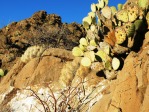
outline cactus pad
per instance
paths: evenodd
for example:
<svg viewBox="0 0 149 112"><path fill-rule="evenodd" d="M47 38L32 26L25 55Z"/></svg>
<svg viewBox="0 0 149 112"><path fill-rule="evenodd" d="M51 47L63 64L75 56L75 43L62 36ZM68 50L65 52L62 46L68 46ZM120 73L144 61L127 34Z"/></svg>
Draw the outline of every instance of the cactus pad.
<svg viewBox="0 0 149 112"><path fill-rule="evenodd" d="M97 45L94 39L93 39L91 40L90 41L90 45L93 46L97 46Z"/></svg>
<svg viewBox="0 0 149 112"><path fill-rule="evenodd" d="M123 4L119 4L117 5L118 11L121 10L122 10Z"/></svg>
<svg viewBox="0 0 149 112"><path fill-rule="evenodd" d="M88 45L88 43L86 39L87 38L81 38L79 41L80 44L86 46Z"/></svg>
<svg viewBox="0 0 149 112"><path fill-rule="evenodd" d="M116 41L117 44L122 44L126 39L126 34L125 30L121 27L119 27L115 29L115 33Z"/></svg>
<svg viewBox="0 0 149 112"><path fill-rule="evenodd" d="M129 18L128 19L128 14L127 10L123 9L123 10L118 11L116 14L117 19L123 22L128 22Z"/></svg>
<svg viewBox="0 0 149 112"><path fill-rule="evenodd" d="M147 0L138 0L138 3L139 7L144 8L142 9L146 9L148 7L149 1Z"/></svg>
<svg viewBox="0 0 149 112"><path fill-rule="evenodd" d="M97 7L102 8L104 7L104 0L98 0L98 2L99 2Z"/></svg>
<svg viewBox="0 0 149 112"><path fill-rule="evenodd" d="M114 57L112 60L112 66L114 70L117 70L120 66L120 62L118 58Z"/></svg>
<svg viewBox="0 0 149 112"><path fill-rule="evenodd" d="M112 6L110 7L113 15L117 12L117 11L116 7Z"/></svg>
<svg viewBox="0 0 149 112"><path fill-rule="evenodd" d="M79 44L79 48L83 51L86 51L87 50L86 46L84 46L81 44Z"/></svg>
<svg viewBox="0 0 149 112"><path fill-rule="evenodd" d="M92 24L90 28L92 32L93 30L93 33L96 29L96 26Z"/></svg>
<svg viewBox="0 0 149 112"><path fill-rule="evenodd" d="M88 17L83 18L83 23L86 22L90 25L92 22L92 18L90 16L86 16Z"/></svg>
<svg viewBox="0 0 149 112"><path fill-rule="evenodd" d="M96 17L95 13L93 12L89 12L88 15L89 16L92 18Z"/></svg>
<svg viewBox="0 0 149 112"><path fill-rule="evenodd" d="M4 72L3 69L0 69L0 75L1 77L4 76Z"/></svg>
<svg viewBox="0 0 149 112"><path fill-rule="evenodd" d="M135 21L139 15L139 10L138 6L134 3L132 3L128 5L127 8L129 20L131 22Z"/></svg>
<svg viewBox="0 0 149 112"><path fill-rule="evenodd" d="M109 61L110 60L106 61L104 65L105 67L105 69L110 70L112 70L111 62Z"/></svg>
<svg viewBox="0 0 149 112"><path fill-rule="evenodd" d="M132 37L135 32L135 25L133 23L129 22L127 23L122 27L125 29L125 30L128 37Z"/></svg>
<svg viewBox="0 0 149 112"><path fill-rule="evenodd" d="M136 20L134 23L135 26L135 30L137 30L142 26L143 22L143 20Z"/></svg>
<svg viewBox="0 0 149 112"><path fill-rule="evenodd" d="M104 51L100 50L95 54L98 56L103 60L101 61L107 62L105 61L110 60L110 58Z"/></svg>
<svg viewBox="0 0 149 112"><path fill-rule="evenodd" d="M92 12L96 12L96 8L97 10L96 5L97 4L92 3L94 4L91 4L91 10Z"/></svg>
<svg viewBox="0 0 149 112"><path fill-rule="evenodd" d="M84 53L84 57L88 57L91 61L92 62L96 61L95 60L95 53L93 51L89 51Z"/></svg>
<svg viewBox="0 0 149 112"><path fill-rule="evenodd" d="M83 52L79 47L74 47L72 50L72 54L75 56L83 56L84 53Z"/></svg>
<svg viewBox="0 0 149 112"><path fill-rule="evenodd" d="M111 8L107 6L105 6L101 11L104 17L108 19L110 19L112 14Z"/></svg>
<svg viewBox="0 0 149 112"><path fill-rule="evenodd" d="M106 6L107 4L108 6L109 0L103 0Z"/></svg>
<svg viewBox="0 0 149 112"><path fill-rule="evenodd" d="M91 60L87 57L83 57L81 60L81 65L88 67L92 66L91 65Z"/></svg>

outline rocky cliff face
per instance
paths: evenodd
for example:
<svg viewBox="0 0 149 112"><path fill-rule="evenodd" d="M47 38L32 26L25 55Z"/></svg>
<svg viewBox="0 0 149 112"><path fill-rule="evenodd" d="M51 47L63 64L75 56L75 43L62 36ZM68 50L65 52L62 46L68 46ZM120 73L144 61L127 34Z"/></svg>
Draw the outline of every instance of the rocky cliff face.
<svg viewBox="0 0 149 112"><path fill-rule="evenodd" d="M43 111L47 112L53 111L57 112L59 111L73 112L71 111L83 112L149 112L149 89L148 85L149 79L149 34L148 30L145 34L145 36L141 34L140 38L144 38L143 43L141 47L137 52L131 51L127 56L124 62L124 66L117 73L117 77L112 80L107 79L102 72L98 72L90 69L81 65L79 57L74 57L69 50L76 45L81 37L85 36L85 32L81 25L75 23L69 24L62 24L59 16L53 14L51 15L45 14L47 13L42 11L36 13L30 18L17 23L13 23L5 27L1 30L0 35L2 39L0 42L0 49L1 53L0 55L2 62L1 67L9 70L6 76L2 77L0 81L0 104L1 112L14 111L14 112L29 111L33 112L38 111ZM22 62L21 56L28 47L39 45L44 47L44 51L38 56L31 58L26 62ZM13 59L11 55L14 57Z"/></svg>

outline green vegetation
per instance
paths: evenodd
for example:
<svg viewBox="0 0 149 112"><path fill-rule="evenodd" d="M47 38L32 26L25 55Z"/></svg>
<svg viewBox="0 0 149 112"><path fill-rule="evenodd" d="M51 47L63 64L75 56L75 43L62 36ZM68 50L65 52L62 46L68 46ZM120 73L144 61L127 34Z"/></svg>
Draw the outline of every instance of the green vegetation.
<svg viewBox="0 0 149 112"><path fill-rule="evenodd" d="M108 6L108 0L100 0L95 4L96 3L91 4L91 12L89 12L87 16L83 18L83 22L82 23L87 33L86 37L84 38L83 36L80 40L80 43L78 47L74 47L72 51L73 55L76 56L82 57L81 64L84 66L91 67L91 70L93 65L96 65L93 63L99 63L103 65L104 67L102 70L106 73L108 69L108 73L109 72L114 70L115 71L119 70L123 63L118 59L120 58L123 62L128 53L131 51L136 47L139 46L134 43L141 41L144 38L140 38L140 40L137 40L138 33L141 28L144 27L143 31L147 31L147 27L149 22L149 14L148 12L149 8L147 4L148 4L148 0L138 0L138 2L127 2L124 4L119 4L118 3L117 8L113 6L111 7ZM101 68L99 68L99 71L101 71Z"/></svg>

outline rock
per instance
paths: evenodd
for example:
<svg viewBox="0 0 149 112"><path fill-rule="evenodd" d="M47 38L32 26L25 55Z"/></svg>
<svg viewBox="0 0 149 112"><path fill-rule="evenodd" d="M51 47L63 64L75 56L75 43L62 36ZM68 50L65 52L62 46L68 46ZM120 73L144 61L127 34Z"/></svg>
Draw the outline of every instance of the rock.
<svg viewBox="0 0 149 112"><path fill-rule="evenodd" d="M27 105L23 103L25 103L26 102L21 103L23 99L21 98L25 98L31 94L32 90L36 92L40 92L42 87L45 92L47 90L51 91L55 94L59 93L61 91L67 92L68 96L71 101L71 96L69 96L69 90L68 86L73 90L71 94L76 94L76 90L86 91L85 94L91 96L87 99L82 93L79 93L83 99L81 100L87 100L85 101L92 100L92 96L93 97L93 101L86 104L82 104L84 105L82 106L87 109L91 107L87 105L93 105L101 96L101 94L98 95L99 91L103 91L108 85L108 81L104 81L103 77L96 76L96 72L92 72L89 68L80 66L80 58L74 58L74 57L70 51L64 49L54 48L50 48L45 50L41 56L42 57L36 57L32 59L28 62L24 63L19 59L17 62L10 71L9 71L7 75L3 77L0 83L0 93L3 97L0 97L1 101L0 107L6 111L6 109L10 110L15 108L16 110L16 104L12 102L15 101L17 104L16 99L20 100L20 105ZM79 105L81 105L82 105L80 101L79 100L77 95L75 95L74 100L78 101L79 104L74 106L80 108ZM21 109L25 109L27 107L21 106L20 110ZM77 82L81 78L82 82ZM84 90L80 89L82 89L83 84L84 86ZM29 91L28 88L33 88ZM74 87L78 88L79 89L74 89ZM75 104L73 103L73 101L71 105ZM51 90L49 90L50 86ZM8 97L9 95L9 99L7 99ZM50 91L49 94L51 94ZM20 95L17 94L19 93Z"/></svg>
<svg viewBox="0 0 149 112"><path fill-rule="evenodd" d="M47 47L48 49L49 47L56 48L61 48L65 49L70 50L75 46L78 45L78 42L80 38L85 36L85 31L81 24L73 23L69 24L63 23L61 21L61 17L55 14L47 14L47 12L45 11L38 11L29 18L21 21L19 22L14 22L6 26L0 30L0 39L1 37L0 44L0 59L2 62L1 68L2 68L9 71L16 61L16 58L21 56L24 52L29 46L38 45L43 45ZM10 62L9 63L9 64L6 63Z"/></svg>
<svg viewBox="0 0 149 112"><path fill-rule="evenodd" d="M101 112L121 112L119 111L126 112L133 112L131 111L140 112L148 112L149 108L148 107L148 89L149 65L149 56L147 53L147 52L149 49L149 39L148 41L149 34L148 36L149 33L146 33L146 36L142 47L138 53L132 52L130 52L130 53L125 60L124 65L124 66L120 72L118 74L117 79L112 81L110 85L110 94L105 94L105 96L98 102L93 107L93 112L99 110L101 110ZM106 102L107 102L107 104L103 103Z"/></svg>
<svg viewBox="0 0 149 112"><path fill-rule="evenodd" d="M6 87L13 86L17 88L21 89L25 87L37 84L41 84L51 82L58 81L59 77L61 73L61 69L62 69L65 62L66 61L72 61L74 58L71 53L72 52L62 49L51 48L46 50L43 52L43 56L39 58L39 57L32 59L26 64L22 62L19 59L17 62L7 75L4 77L3 78L0 84L0 92L1 90L5 90L4 88Z"/></svg>
<svg viewBox="0 0 149 112"><path fill-rule="evenodd" d="M74 23L70 24L62 24L60 16L53 14L49 15L44 11L39 11L30 18L19 22L15 22L0 30L0 36L2 39L0 42L0 61L0 65L2 68L6 68L10 70L7 75L0 79L0 107L2 112L9 111L17 111L21 110L30 111L46 111L45 108L50 110L52 106L54 107L52 111L63 111L98 112L96 111L105 112L149 112L149 83L148 85L149 77L149 32L146 33L144 38L144 33L139 35L142 37L142 41L136 41L141 43L137 50L130 52L124 61L124 64L121 70L117 71L117 76L113 79L109 80L104 77L102 73L96 71L84 66L80 65L80 61L82 57L76 58L72 55L71 50L73 46L77 45L80 37L84 37L85 33L83 28L78 24ZM44 43L45 50L40 57L36 56L37 57L32 58L26 63L21 62L20 57L27 47L35 45L43 45ZM137 1L135 0L128 0L131 1Z"/></svg>

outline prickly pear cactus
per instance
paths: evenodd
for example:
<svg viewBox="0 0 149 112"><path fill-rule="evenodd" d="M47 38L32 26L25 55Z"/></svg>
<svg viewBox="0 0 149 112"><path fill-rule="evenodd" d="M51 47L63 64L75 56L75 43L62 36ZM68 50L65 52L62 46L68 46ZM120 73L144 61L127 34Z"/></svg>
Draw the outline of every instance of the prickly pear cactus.
<svg viewBox="0 0 149 112"><path fill-rule="evenodd" d="M129 52L136 46L134 42L138 33L139 29L141 29L142 25L146 26L148 25L149 27L149 12L148 0L138 0L138 2L127 2L124 4L119 4L118 3L117 8L113 6L111 7L108 6L108 0L98 0L98 3L95 3L91 4L91 10L85 18L84 16L82 23L87 33L86 37L82 37L79 42L80 43L78 47L74 47L71 53L75 56L82 57L82 59L80 63L84 66L89 67L93 70L99 71L103 71L109 78L110 80L116 77L115 73L117 73L116 71L120 70L121 66L123 66L124 57L126 57ZM147 32L147 26L146 28L145 26L146 30ZM118 60L121 59L123 60ZM111 76L108 75L110 74Z"/></svg>

